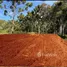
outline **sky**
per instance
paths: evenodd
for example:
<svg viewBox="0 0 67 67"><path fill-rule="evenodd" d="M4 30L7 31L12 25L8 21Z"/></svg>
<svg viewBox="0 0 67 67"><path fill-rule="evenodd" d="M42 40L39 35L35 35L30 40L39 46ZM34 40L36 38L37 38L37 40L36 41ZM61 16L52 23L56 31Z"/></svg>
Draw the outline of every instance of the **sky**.
<svg viewBox="0 0 67 67"><path fill-rule="evenodd" d="M49 4L47 5L52 5L55 4L53 3L57 1L27 1L28 2L32 2L33 4L33 6L32 7L28 9L28 11L32 11L36 6L41 4L44 3ZM3 10L1 8L0 10L0 20L4 20L8 21L9 20L13 20L8 16L4 16ZM8 4L9 7L11 5L10 1L9 3L5 1L3 1L5 2L1 5ZM12 16L13 13L9 11L9 10L8 8L9 14L10 15ZM24 11L23 14L26 15L27 13L27 11ZM18 14L17 13L15 19L17 19ZM22 7L22 5L18 6L21 7ZM23 6L24 6L24 5L23 4ZM16 9L16 11L17 11L17 10Z"/></svg>

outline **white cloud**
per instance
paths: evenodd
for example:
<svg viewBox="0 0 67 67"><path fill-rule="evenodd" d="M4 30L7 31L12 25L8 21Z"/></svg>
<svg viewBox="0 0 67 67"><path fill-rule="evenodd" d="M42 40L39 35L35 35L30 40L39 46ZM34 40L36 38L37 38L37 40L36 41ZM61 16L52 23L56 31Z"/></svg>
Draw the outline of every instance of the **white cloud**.
<svg viewBox="0 0 67 67"><path fill-rule="evenodd" d="M13 15L13 12L9 12L9 15Z"/></svg>

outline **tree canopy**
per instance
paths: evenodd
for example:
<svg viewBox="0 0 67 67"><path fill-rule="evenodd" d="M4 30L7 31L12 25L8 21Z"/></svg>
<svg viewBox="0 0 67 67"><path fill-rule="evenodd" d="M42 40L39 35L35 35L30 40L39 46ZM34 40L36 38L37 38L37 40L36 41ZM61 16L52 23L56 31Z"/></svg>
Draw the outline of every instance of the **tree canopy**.
<svg viewBox="0 0 67 67"><path fill-rule="evenodd" d="M42 3L42 4L35 7L31 12L29 11L28 11L26 16L22 13L24 10L28 10L29 7L33 6L31 2L22 1L22 2L18 0L14 0L16 1L11 1L12 3L10 7L9 7L13 13L12 17L13 16L14 23L15 24L14 27L14 32L12 33L26 33L30 32L41 33L53 33L61 35L65 36L63 35L67 33L67 26L66 28L67 24L67 2L65 1L58 1L56 2L51 6L44 3ZM3 7L5 12L5 13L3 14L8 15L8 11L6 10L5 9L7 5L2 5L4 6L0 5L1 10ZM10 29L13 29L11 27L13 26L11 22L13 22L13 21L7 21L10 22L7 26L9 27L7 28L11 28L9 29L8 33L10 30ZM19 4L23 4L26 6L22 9L21 7L17 8ZM18 13L17 20L14 20L16 13ZM1 1L0 1L1 4L3 2Z"/></svg>

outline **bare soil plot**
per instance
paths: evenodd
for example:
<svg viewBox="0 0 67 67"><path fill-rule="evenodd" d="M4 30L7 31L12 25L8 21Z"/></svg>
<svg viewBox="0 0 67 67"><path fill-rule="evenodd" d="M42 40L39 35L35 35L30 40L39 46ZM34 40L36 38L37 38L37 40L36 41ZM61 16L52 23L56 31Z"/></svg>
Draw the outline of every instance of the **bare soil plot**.
<svg viewBox="0 0 67 67"><path fill-rule="evenodd" d="M66 43L67 45L66 41L59 37L58 35L54 34L32 34L34 35L30 34L7 34L3 35L0 35L0 66L4 65L7 66L67 66L67 47Z"/></svg>

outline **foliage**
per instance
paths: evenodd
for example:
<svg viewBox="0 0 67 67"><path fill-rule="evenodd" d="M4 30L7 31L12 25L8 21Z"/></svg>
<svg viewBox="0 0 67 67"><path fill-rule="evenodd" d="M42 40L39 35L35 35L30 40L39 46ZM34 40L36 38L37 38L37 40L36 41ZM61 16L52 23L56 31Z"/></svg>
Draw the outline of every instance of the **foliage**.
<svg viewBox="0 0 67 67"><path fill-rule="evenodd" d="M4 14L6 17L7 15L10 16L11 19L12 19L12 23L13 25L12 25L12 29L11 30L12 30L12 34L15 30L14 30L15 29L14 27L15 27L16 25L15 25L15 18L17 16L17 14L19 14L22 13L24 10L27 10L28 8L31 7L33 4L31 2L26 2L26 0L12 0L10 1L8 0L6 2L8 2L9 6L6 4L3 3L5 1L2 0L2 1L0 1L1 4L0 4L0 8L4 10ZM23 7L19 7L21 4ZM5 5L2 5L2 3ZM10 15L10 13L13 13ZM9 4L9 3L11 3ZM26 8L26 7L28 7ZM11 5L10 4L11 4Z"/></svg>
<svg viewBox="0 0 67 67"><path fill-rule="evenodd" d="M0 34L7 33L8 33L6 28L7 22L3 20L0 20Z"/></svg>
<svg viewBox="0 0 67 67"><path fill-rule="evenodd" d="M26 33L30 32L39 33L54 33L60 35L61 37L65 36L66 33L67 35L67 2L65 1L59 1L55 3L51 6L44 3L35 7L31 12L29 11L28 11L26 16L25 17L23 13L22 12L23 11L29 9L27 8L32 6L32 3L26 3L25 6L26 4L25 9L22 9L20 7L18 12L21 12L18 16L17 18L19 18L15 21L13 22L15 22L14 25L14 32L12 33ZM4 26L5 28L3 29L8 29L8 32L11 33L11 30L13 26L12 22L11 24L12 21L8 21L8 23ZM18 2L15 3L20 4L19 0ZM5 10L6 14L7 13L9 12ZM13 7L9 7L12 9L13 9Z"/></svg>

